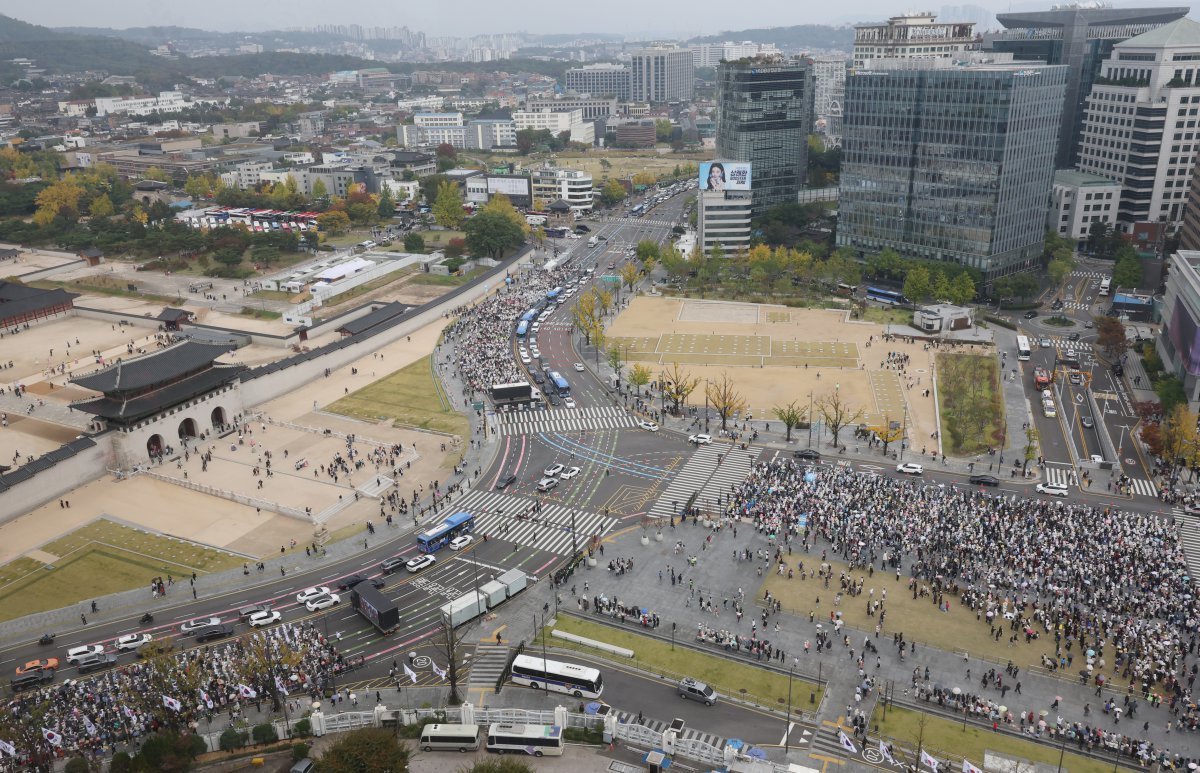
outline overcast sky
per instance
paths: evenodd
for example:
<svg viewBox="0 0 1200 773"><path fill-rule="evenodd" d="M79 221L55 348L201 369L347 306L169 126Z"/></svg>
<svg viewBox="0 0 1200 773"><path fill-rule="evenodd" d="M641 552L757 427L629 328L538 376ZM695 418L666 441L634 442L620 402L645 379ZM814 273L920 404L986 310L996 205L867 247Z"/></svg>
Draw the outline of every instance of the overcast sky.
<svg viewBox="0 0 1200 773"><path fill-rule="evenodd" d="M360 24L366 26L403 26L435 35L464 35L523 31L535 33L616 32L633 39L646 36L687 37L730 30L812 23L836 24L880 20L919 6L933 8L973 5L995 11L1048 9L1054 0L1044 2L971 0L950 0L912 4L910 0L856 0L851 3L831 3L824 0L754 0L746 5L722 0L607 0L565 3L542 0L458 0L451 2L416 2L400 0L359 0L341 5L322 0L270 0L248 3L243 0L206 0L202 3L151 3L140 0L62 0L52 3L29 3L0 10L32 23L54 26L126 27L172 25L223 31L256 31L323 24ZM1124 0L1112 4L1121 7L1190 5L1183 2Z"/></svg>

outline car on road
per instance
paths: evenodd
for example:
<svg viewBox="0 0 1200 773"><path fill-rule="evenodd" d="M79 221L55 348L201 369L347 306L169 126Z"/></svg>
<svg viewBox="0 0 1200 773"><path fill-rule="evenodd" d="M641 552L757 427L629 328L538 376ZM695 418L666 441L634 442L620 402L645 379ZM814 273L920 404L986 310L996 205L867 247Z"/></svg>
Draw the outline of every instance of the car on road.
<svg viewBox="0 0 1200 773"><path fill-rule="evenodd" d="M1093 418L1090 416L1081 416L1081 423L1083 427L1088 428L1092 428L1095 426Z"/></svg>
<svg viewBox="0 0 1200 773"><path fill-rule="evenodd" d="M154 637L149 633L134 633L126 635L120 637L114 641L114 645L117 651L122 652L135 650L141 646L151 641Z"/></svg>
<svg viewBox="0 0 1200 773"><path fill-rule="evenodd" d="M559 477L564 480L574 478L581 472L581 467L573 466L562 471Z"/></svg>
<svg viewBox="0 0 1200 773"><path fill-rule="evenodd" d="M453 539L449 544L450 549L456 551L465 549L474 542L473 536L469 534L463 534Z"/></svg>
<svg viewBox="0 0 1200 773"><path fill-rule="evenodd" d="M528 353L522 353L519 358L522 363L526 365L530 365L532 361Z"/></svg>
<svg viewBox="0 0 1200 773"><path fill-rule="evenodd" d="M504 490L516 481L516 474L509 474L501 477L497 482L495 486L495 490Z"/></svg>
<svg viewBox="0 0 1200 773"><path fill-rule="evenodd" d="M385 575L393 573L399 570L407 564L401 556L394 556L383 561L380 565L381 572Z"/></svg>
<svg viewBox="0 0 1200 773"><path fill-rule="evenodd" d="M659 426L653 422L645 420L638 420L637 425L640 428L650 432L656 432L659 430Z"/></svg>
<svg viewBox="0 0 1200 773"><path fill-rule="evenodd" d="M18 675L39 670L56 670L59 666L59 660L56 658L46 658L26 662L25 664L16 668L14 672Z"/></svg>
<svg viewBox="0 0 1200 773"><path fill-rule="evenodd" d="M1070 384L1075 386L1079 386L1083 385L1084 381L1084 376L1080 373L1071 373L1068 378Z"/></svg>
<svg viewBox="0 0 1200 773"><path fill-rule="evenodd" d="M1056 299L1051 305L1051 309L1056 311L1062 309L1065 303L1060 299Z"/></svg>
<svg viewBox="0 0 1200 773"><path fill-rule="evenodd" d="M798 449L793 452L793 456L796 458L810 460L819 460L821 456L820 452L813 449Z"/></svg>
<svg viewBox="0 0 1200 773"><path fill-rule="evenodd" d="M384 581L377 579L372 579L360 574L354 574L341 581L338 586L339 591L349 590L360 584L365 582L377 589L382 589L385 585Z"/></svg>
<svg viewBox="0 0 1200 773"><path fill-rule="evenodd" d="M1064 497L1068 496L1069 490L1067 486L1049 483L1038 483L1035 488L1038 493L1054 496Z"/></svg>
<svg viewBox="0 0 1200 773"><path fill-rule="evenodd" d="M10 687L13 693L34 688L53 681L55 673L55 669L39 669L19 674L12 679L10 683Z"/></svg>
<svg viewBox="0 0 1200 773"><path fill-rule="evenodd" d="M576 403L572 397L566 397L563 401L564 406L567 408L572 409L576 407Z"/></svg>
<svg viewBox="0 0 1200 773"><path fill-rule="evenodd" d="M538 481L536 487L539 492L545 493L557 487L559 480L554 477L546 477Z"/></svg>
<svg viewBox="0 0 1200 773"><path fill-rule="evenodd" d="M1093 321L1089 319L1089 320L1085 321L1084 325L1085 329L1093 329L1094 327L1094 323Z"/></svg>
<svg viewBox="0 0 1200 773"><path fill-rule="evenodd" d="M919 475L923 474L923 466L919 464L910 462L908 463L901 463L896 466L896 472L904 474Z"/></svg>
<svg viewBox="0 0 1200 773"><path fill-rule="evenodd" d="M331 594L331 589L325 585L319 587L311 587L304 590L297 594L296 599L298 603L305 604L311 599L319 596Z"/></svg>
<svg viewBox="0 0 1200 773"><path fill-rule="evenodd" d="M202 643L232 636L234 632L234 626L229 624L219 624L206 627L196 633L196 641Z"/></svg>
<svg viewBox="0 0 1200 773"><path fill-rule="evenodd" d="M585 368L584 364L580 362L576 362L573 366L575 371L580 372L584 372Z"/></svg>
<svg viewBox="0 0 1200 773"><path fill-rule="evenodd" d="M560 463L554 463L543 470L545 477L556 477L565 467L565 465Z"/></svg>
<svg viewBox="0 0 1200 773"><path fill-rule="evenodd" d="M1029 320L1036 318L1038 316L1038 312L1035 310L1028 310L1023 316L1024 319Z"/></svg>
<svg viewBox="0 0 1200 773"><path fill-rule="evenodd" d="M75 664L79 673L87 673L114 665L118 661L118 656L114 653L99 653L85 656L78 659Z"/></svg>
<svg viewBox="0 0 1200 773"><path fill-rule="evenodd" d="M1074 342L1080 340L1081 334L1077 331L1072 333L1068 336L1068 340Z"/></svg>
<svg viewBox="0 0 1200 773"><path fill-rule="evenodd" d="M543 385L545 382L545 378L540 372L535 370L532 374L533 381L539 385Z"/></svg>
<svg viewBox="0 0 1200 773"><path fill-rule="evenodd" d="M580 224L575 226L575 230L581 232L590 232L591 228L586 225Z"/></svg>
<svg viewBox="0 0 1200 773"><path fill-rule="evenodd" d="M998 478L990 475L972 475L968 477L968 482L973 485L993 486L991 487L999 486L1000 482Z"/></svg>
<svg viewBox="0 0 1200 773"><path fill-rule="evenodd" d="M695 700L703 703L707 706L713 706L717 701L717 695L711 687L704 683L686 676L677 684L677 693L682 699Z"/></svg>
<svg viewBox="0 0 1200 773"><path fill-rule="evenodd" d="M1091 454L1090 461L1096 464L1100 464L1104 462L1103 456L1099 454Z"/></svg>
<svg viewBox="0 0 1200 773"><path fill-rule="evenodd" d="M1039 341L1039 347L1044 349L1047 348L1052 348L1053 342L1048 338L1043 337Z"/></svg>
<svg viewBox="0 0 1200 773"><path fill-rule="evenodd" d="M321 610L331 607L340 603L341 598L339 594L333 593L326 593L311 598L305 603L305 607L311 612L315 612Z"/></svg>
<svg viewBox="0 0 1200 773"><path fill-rule="evenodd" d="M273 604L265 602L252 605L239 609L238 613L239 619L245 621L257 613L270 611L273 607Z"/></svg>
<svg viewBox="0 0 1200 773"><path fill-rule="evenodd" d="M262 627L267 626L279 621L282 616L280 612L275 610L270 610L257 613L249 618L247 622L252 627Z"/></svg>
<svg viewBox="0 0 1200 773"><path fill-rule="evenodd" d="M193 635L196 631L209 626L218 625L221 623L221 619L217 617L211 617L209 618L201 618L184 622L180 627L181 634L185 636Z"/></svg>
<svg viewBox="0 0 1200 773"><path fill-rule="evenodd" d="M1193 515L1200 515L1200 505L1194 504L1188 504L1183 507L1186 514Z"/></svg>
<svg viewBox="0 0 1200 773"><path fill-rule="evenodd" d="M704 445L713 443L711 435L705 434L694 434L688 437L688 442L698 445Z"/></svg>
<svg viewBox="0 0 1200 773"><path fill-rule="evenodd" d="M436 559L434 555L430 554L423 554L408 561L405 565L408 572L412 573L416 573L436 563Z"/></svg>

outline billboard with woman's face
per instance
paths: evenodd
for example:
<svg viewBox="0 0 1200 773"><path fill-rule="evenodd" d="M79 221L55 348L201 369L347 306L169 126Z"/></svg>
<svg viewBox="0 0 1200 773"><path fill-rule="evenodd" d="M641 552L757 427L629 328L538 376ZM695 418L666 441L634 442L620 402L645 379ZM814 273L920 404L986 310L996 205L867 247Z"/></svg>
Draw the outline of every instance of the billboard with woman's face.
<svg viewBox="0 0 1200 773"><path fill-rule="evenodd" d="M726 190L751 191L751 163L714 161L699 164L699 190L706 190L717 191Z"/></svg>

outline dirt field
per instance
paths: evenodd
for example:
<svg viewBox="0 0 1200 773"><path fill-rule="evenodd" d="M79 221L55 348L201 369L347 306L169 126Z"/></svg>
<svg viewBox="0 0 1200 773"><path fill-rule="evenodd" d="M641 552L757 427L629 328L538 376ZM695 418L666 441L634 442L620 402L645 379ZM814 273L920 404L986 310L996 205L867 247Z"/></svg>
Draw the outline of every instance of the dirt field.
<svg viewBox="0 0 1200 773"><path fill-rule="evenodd" d="M837 390L853 408L863 408L866 423L882 423L886 417L901 422L907 407L910 443L919 449L935 430L933 398L920 396L928 386L933 360L922 344L882 343L880 325L847 320L846 312L834 310L803 310L748 304L638 296L609 328L609 339L630 350L629 359L647 363L652 369L679 361L697 377L712 379L727 370L756 418L770 420L772 407L794 400L807 407L810 393L816 398ZM904 352L912 358L911 379L882 366L888 351Z"/></svg>

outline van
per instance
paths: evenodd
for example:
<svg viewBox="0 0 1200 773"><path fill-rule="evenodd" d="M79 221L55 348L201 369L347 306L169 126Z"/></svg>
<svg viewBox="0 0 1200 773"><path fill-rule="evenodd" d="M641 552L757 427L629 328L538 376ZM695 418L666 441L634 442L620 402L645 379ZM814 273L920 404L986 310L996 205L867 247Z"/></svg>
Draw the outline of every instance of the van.
<svg viewBox="0 0 1200 773"><path fill-rule="evenodd" d="M307 757L293 764L288 773L312 773L315 767L315 761L312 759Z"/></svg>
<svg viewBox="0 0 1200 773"><path fill-rule="evenodd" d="M369 240L361 242L356 245L356 250L360 252L366 252L377 247L376 242Z"/></svg>
<svg viewBox="0 0 1200 773"><path fill-rule="evenodd" d="M711 706L717 702L717 695L711 687L704 683L685 676L679 683L677 687L677 692L679 696L685 699L703 702L706 706Z"/></svg>
<svg viewBox="0 0 1200 773"><path fill-rule="evenodd" d="M423 727L419 746L423 751L445 750L462 752L478 750L480 742L480 726L469 724L430 724Z"/></svg>

